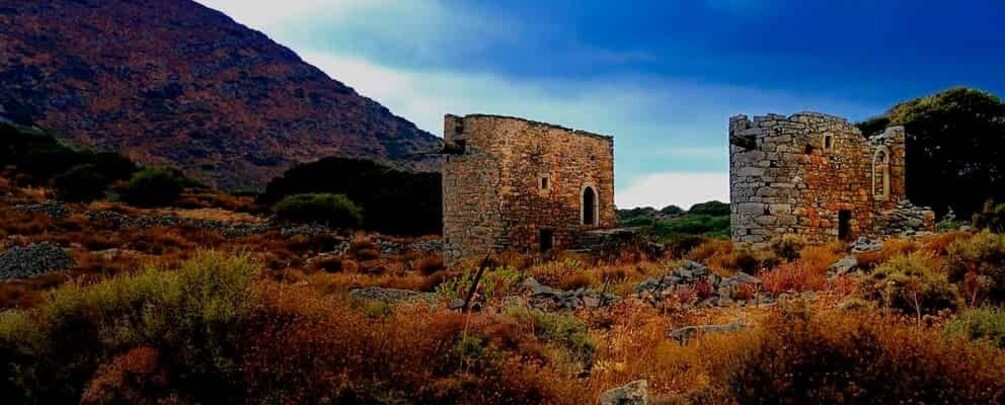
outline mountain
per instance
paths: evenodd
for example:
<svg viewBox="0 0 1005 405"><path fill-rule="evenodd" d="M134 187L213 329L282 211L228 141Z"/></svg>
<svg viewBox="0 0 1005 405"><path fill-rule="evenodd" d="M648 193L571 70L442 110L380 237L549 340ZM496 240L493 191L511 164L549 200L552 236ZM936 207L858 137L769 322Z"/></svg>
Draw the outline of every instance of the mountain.
<svg viewBox="0 0 1005 405"><path fill-rule="evenodd" d="M188 0L4 0L0 6L0 114L19 121L38 124L69 144L119 152L143 164L168 164L184 170L188 175L225 190L257 189L292 165L334 155L382 162L397 161L412 169L435 170L437 161L408 155L439 149L440 140L301 60L295 53L217 11Z"/></svg>

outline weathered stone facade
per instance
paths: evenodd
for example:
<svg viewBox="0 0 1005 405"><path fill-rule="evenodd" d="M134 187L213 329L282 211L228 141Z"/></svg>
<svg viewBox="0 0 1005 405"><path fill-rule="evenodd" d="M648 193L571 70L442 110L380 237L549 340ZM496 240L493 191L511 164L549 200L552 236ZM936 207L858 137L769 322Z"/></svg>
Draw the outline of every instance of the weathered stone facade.
<svg viewBox="0 0 1005 405"><path fill-rule="evenodd" d="M444 139L455 154L449 156L443 166L444 258L448 267L467 257L479 257L491 252L512 251L523 253L533 253L551 249L563 250L575 246L583 231L613 227L616 223L614 203L613 138L605 136L517 118L487 115L470 115L462 117L447 114L445 118Z"/></svg>
<svg viewBox="0 0 1005 405"><path fill-rule="evenodd" d="M910 223L912 230L931 230L934 226L934 214L923 210L919 217L918 210L901 203L905 198L905 133L903 127L891 127L881 134L865 138L859 129L843 118L805 111L788 117L773 114L755 117L752 121L743 115L730 118L730 187L732 236L735 241L762 245L781 234L797 234L812 243L824 243L841 239L850 240L860 236L901 232L902 225ZM889 229L888 224L898 222L898 229ZM901 212L909 207L910 213Z"/></svg>

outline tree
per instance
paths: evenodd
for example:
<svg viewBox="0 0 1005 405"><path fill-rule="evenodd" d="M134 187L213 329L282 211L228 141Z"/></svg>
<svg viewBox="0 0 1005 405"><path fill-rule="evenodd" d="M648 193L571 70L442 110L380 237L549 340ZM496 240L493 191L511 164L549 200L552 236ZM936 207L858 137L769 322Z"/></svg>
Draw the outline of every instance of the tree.
<svg viewBox="0 0 1005 405"><path fill-rule="evenodd" d="M112 181L102 173L96 165L92 164L81 165L75 166L64 173L54 178L53 182L56 193L59 198L68 201L91 201L103 197L106 190Z"/></svg>
<svg viewBox="0 0 1005 405"><path fill-rule="evenodd" d="M694 204L688 212L688 214L701 215L710 215L715 216L730 215L730 205L719 201L709 201L709 202Z"/></svg>
<svg viewBox="0 0 1005 405"><path fill-rule="evenodd" d="M342 194L357 204L366 213L363 225L366 229L393 234L434 234L442 231L442 181L439 173L414 173L394 170L371 161L332 157L313 162L295 166L270 182L258 201L271 206L288 195L318 193Z"/></svg>
<svg viewBox="0 0 1005 405"><path fill-rule="evenodd" d="M174 169L163 167L154 167L141 170L132 175L129 181L119 190L123 201L139 206L164 206L172 204L181 193L188 181L180 172Z"/></svg>
<svg viewBox="0 0 1005 405"><path fill-rule="evenodd" d="M947 212L950 207L959 215L967 217L980 210L986 199L1005 200L1005 112L1005 104L998 97L983 91L966 88L954 88L940 93L901 103L892 108L886 115L890 125L903 125L907 133L906 174L908 197L915 203L932 207L940 214ZM881 116L859 125L865 135L870 135L883 129Z"/></svg>
<svg viewBox="0 0 1005 405"><path fill-rule="evenodd" d="M300 223L322 223L332 227L351 228L361 226L363 217L361 210L343 194L313 193L311 194L297 194L284 197L281 201L273 206L273 212L282 220Z"/></svg>
<svg viewBox="0 0 1005 405"><path fill-rule="evenodd" d="M660 210L661 214L669 216L676 216L683 215L685 211L680 207L676 205L668 205Z"/></svg>

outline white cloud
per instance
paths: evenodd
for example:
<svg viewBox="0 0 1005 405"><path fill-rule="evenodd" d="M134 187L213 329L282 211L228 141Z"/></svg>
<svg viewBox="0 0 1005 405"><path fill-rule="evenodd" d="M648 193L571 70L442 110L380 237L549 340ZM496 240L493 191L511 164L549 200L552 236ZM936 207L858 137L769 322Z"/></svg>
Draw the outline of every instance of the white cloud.
<svg viewBox="0 0 1005 405"><path fill-rule="evenodd" d="M687 209L694 204L714 200L727 202L729 195L728 173L701 173L669 172L646 175L633 182L627 187L616 191L616 205L620 208L628 208L646 206L661 208L671 204Z"/></svg>

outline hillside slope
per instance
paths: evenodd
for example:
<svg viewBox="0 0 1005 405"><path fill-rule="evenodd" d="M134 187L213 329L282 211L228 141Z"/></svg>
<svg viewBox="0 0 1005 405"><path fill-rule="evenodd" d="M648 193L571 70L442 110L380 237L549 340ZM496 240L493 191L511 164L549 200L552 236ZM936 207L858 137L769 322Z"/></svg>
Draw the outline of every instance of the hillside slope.
<svg viewBox="0 0 1005 405"><path fill-rule="evenodd" d="M6 0L0 7L0 104L0 112L21 121L33 121L71 143L120 152L144 164L170 164L207 183L225 189L258 188L293 164L333 155L387 161L438 148L438 139L308 64L290 50L222 14L189 0ZM411 168L436 169L435 160L412 161Z"/></svg>

